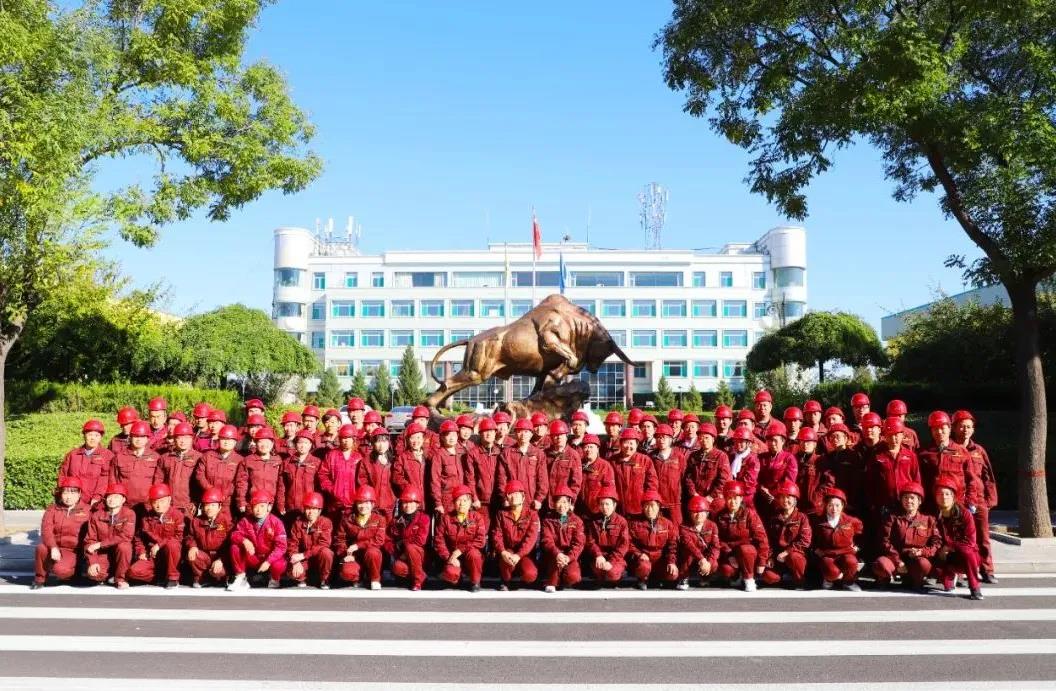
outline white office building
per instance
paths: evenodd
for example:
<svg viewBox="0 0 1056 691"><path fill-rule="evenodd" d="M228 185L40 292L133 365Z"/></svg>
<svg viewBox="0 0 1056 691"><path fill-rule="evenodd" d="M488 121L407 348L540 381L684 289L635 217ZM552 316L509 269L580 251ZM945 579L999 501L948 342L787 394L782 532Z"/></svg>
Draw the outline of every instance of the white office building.
<svg viewBox="0 0 1056 691"><path fill-rule="evenodd" d="M274 320L277 325L309 346L327 368L334 368L345 388L358 368L370 377L378 367L388 367L395 377L406 345L413 346L427 374L429 362L440 347L519 317L545 296L559 291L561 257L565 268L565 296L600 318L636 366L628 366L614 357L595 374L583 373L593 388L596 404L643 403L665 375L674 391L714 391L723 378L734 389L743 386L744 360L752 344L768 330L803 315L807 307L806 234L802 227L782 226L770 230L755 242L729 243L714 252L687 250L597 249L582 243L546 244L533 272L531 244L491 244L480 250L427 251L397 250L377 255L361 255L354 241L316 235L304 228L282 227L275 230ZM517 376L509 382L490 381L455 396L459 402L490 405L503 398L527 396L533 383ZM444 353L435 374L442 378L460 368L463 348Z"/></svg>

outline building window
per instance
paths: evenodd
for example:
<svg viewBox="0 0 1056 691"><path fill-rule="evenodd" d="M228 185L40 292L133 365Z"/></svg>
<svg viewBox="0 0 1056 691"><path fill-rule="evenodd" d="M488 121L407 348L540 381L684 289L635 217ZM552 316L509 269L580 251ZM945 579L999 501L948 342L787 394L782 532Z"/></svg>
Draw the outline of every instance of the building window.
<svg viewBox="0 0 1056 691"><path fill-rule="evenodd" d="M410 330L392 330L390 333L390 343L392 347L405 347L414 345L414 332Z"/></svg>
<svg viewBox="0 0 1056 691"><path fill-rule="evenodd" d="M370 377L375 376L379 368L383 366L383 362L379 360L362 360L360 363L361 370L366 376Z"/></svg>
<svg viewBox="0 0 1056 691"><path fill-rule="evenodd" d="M300 285L302 270L293 268L281 268L275 270L275 281L277 286L284 287L295 287Z"/></svg>
<svg viewBox="0 0 1056 691"><path fill-rule="evenodd" d="M692 287L706 287L706 272L694 272L692 276Z"/></svg>
<svg viewBox="0 0 1056 691"><path fill-rule="evenodd" d="M748 338L747 331L743 330L723 330L723 348L734 348L747 347L748 343Z"/></svg>
<svg viewBox="0 0 1056 691"><path fill-rule="evenodd" d="M687 376L687 365L686 361L663 361L663 376L667 378L683 378Z"/></svg>
<svg viewBox="0 0 1056 691"><path fill-rule="evenodd" d="M300 303L284 302L275 303L274 313L276 318L283 317L302 317L304 313L304 305Z"/></svg>
<svg viewBox="0 0 1056 691"><path fill-rule="evenodd" d="M414 301L392 301L391 306L391 315L394 317L403 317L408 318L414 316Z"/></svg>
<svg viewBox="0 0 1056 691"><path fill-rule="evenodd" d="M693 376L696 378L714 378L718 376L718 366L716 361L696 361L693 365Z"/></svg>
<svg viewBox="0 0 1056 691"><path fill-rule="evenodd" d="M444 317L444 302L441 300L422 300L420 305L421 317Z"/></svg>
<svg viewBox="0 0 1056 691"><path fill-rule="evenodd" d="M656 301L646 301L636 300L632 302L632 316L637 317L656 317Z"/></svg>
<svg viewBox="0 0 1056 691"><path fill-rule="evenodd" d="M679 287L683 285L683 276L682 272L631 272L630 277L630 282L632 286L641 287Z"/></svg>
<svg viewBox="0 0 1056 691"><path fill-rule="evenodd" d="M361 316L364 317L384 317L384 301L363 301Z"/></svg>
<svg viewBox="0 0 1056 691"><path fill-rule="evenodd" d="M594 300L578 300L573 302L575 305L583 309L587 312L592 315L596 315L596 304Z"/></svg>
<svg viewBox="0 0 1056 691"><path fill-rule="evenodd" d="M656 330L636 330L632 332L632 347L656 347L657 339Z"/></svg>
<svg viewBox="0 0 1056 691"><path fill-rule="evenodd" d="M687 316L686 302L683 300L664 300L662 304L662 316L668 318L683 318Z"/></svg>
<svg viewBox="0 0 1056 691"><path fill-rule="evenodd" d="M433 368L433 373L435 378L441 381L445 380L444 363L441 362L436 364ZM451 362L451 375L456 374L461 368L461 363Z"/></svg>
<svg viewBox="0 0 1056 691"><path fill-rule="evenodd" d="M346 272L345 276L345 280L344 284L345 288L358 288L358 273Z"/></svg>
<svg viewBox="0 0 1056 691"><path fill-rule="evenodd" d="M504 276L503 272L453 272L451 283L452 287L485 288L502 287L504 284Z"/></svg>
<svg viewBox="0 0 1056 691"><path fill-rule="evenodd" d="M472 300L451 300L451 317L473 317L475 302Z"/></svg>
<svg viewBox="0 0 1056 691"><path fill-rule="evenodd" d="M622 300L602 300L602 317L626 317L626 302Z"/></svg>
<svg viewBox="0 0 1056 691"><path fill-rule="evenodd" d="M341 331L334 331L330 332L330 347L354 347L354 340L353 331L349 330L343 330Z"/></svg>
<svg viewBox="0 0 1056 691"><path fill-rule="evenodd" d="M802 317L805 312L805 302L787 302L783 304L785 317L796 318Z"/></svg>
<svg viewBox="0 0 1056 691"><path fill-rule="evenodd" d="M313 288L316 290L326 290L326 274L321 272L313 274Z"/></svg>
<svg viewBox="0 0 1056 691"><path fill-rule="evenodd" d="M753 317L757 319L767 318L768 303L753 303Z"/></svg>
<svg viewBox="0 0 1056 691"><path fill-rule="evenodd" d="M354 301L333 301L331 304L331 316L336 318L347 317L355 317L355 305Z"/></svg>
<svg viewBox="0 0 1056 691"><path fill-rule="evenodd" d="M353 375L352 363L347 361L331 361L329 368L333 370L338 377L348 377Z"/></svg>
<svg viewBox="0 0 1056 691"><path fill-rule="evenodd" d="M389 369L390 375L393 377L399 377L402 366L402 362L396 361L390 362Z"/></svg>
<svg viewBox="0 0 1056 691"><path fill-rule="evenodd" d="M775 286L780 288L795 287L802 287L805 283L805 269L794 267L786 267L773 269Z"/></svg>
<svg viewBox="0 0 1056 691"><path fill-rule="evenodd" d="M501 300L481 300L481 317L501 318L505 316L504 302Z"/></svg>
<svg viewBox="0 0 1056 691"><path fill-rule="evenodd" d="M623 272L599 272L573 271L571 274L571 285L577 287L622 287L624 284L624 276Z"/></svg>
<svg viewBox="0 0 1056 691"><path fill-rule="evenodd" d="M513 300L511 303L511 318L519 318L531 310L531 300Z"/></svg>
<svg viewBox="0 0 1056 691"><path fill-rule="evenodd" d="M747 317L747 302L742 300L735 300L731 301L723 301L723 317L740 318Z"/></svg>
<svg viewBox="0 0 1056 691"><path fill-rule="evenodd" d="M683 348L687 347L687 332L683 330L665 330L663 333L663 347L668 348Z"/></svg>
<svg viewBox="0 0 1056 691"><path fill-rule="evenodd" d="M311 309L311 320L323 320L325 317L325 304L321 302L317 302L312 304Z"/></svg>
<svg viewBox="0 0 1056 691"><path fill-rule="evenodd" d="M473 330L451 330L451 342L455 342L472 339L473 334Z"/></svg>
<svg viewBox="0 0 1056 691"><path fill-rule="evenodd" d="M423 347L439 347L443 345L443 331L439 330L424 330L420 332L420 345Z"/></svg>
<svg viewBox="0 0 1056 691"><path fill-rule="evenodd" d="M744 361L723 361L723 374L724 378L738 378L744 376Z"/></svg>
<svg viewBox="0 0 1056 691"><path fill-rule="evenodd" d="M692 316L695 318L717 317L717 303L713 300L694 300L692 303Z"/></svg>
<svg viewBox="0 0 1056 691"><path fill-rule="evenodd" d="M717 332L714 330L693 330L693 347L698 348L712 348L717 347Z"/></svg>
<svg viewBox="0 0 1056 691"><path fill-rule="evenodd" d="M753 272L752 279L752 285L753 289L766 289L766 272Z"/></svg>
<svg viewBox="0 0 1056 691"><path fill-rule="evenodd" d="M361 347L384 347L384 332L380 330L363 330L361 333Z"/></svg>
<svg viewBox="0 0 1056 691"><path fill-rule="evenodd" d="M614 331L609 331L609 333L612 338L614 343L621 348L626 347L626 330L616 330Z"/></svg>
<svg viewBox="0 0 1056 691"><path fill-rule="evenodd" d="M733 287L733 272L720 272L720 287Z"/></svg>
<svg viewBox="0 0 1056 691"><path fill-rule="evenodd" d="M311 347L317 349L321 349L325 347L325 332L311 332Z"/></svg>
<svg viewBox="0 0 1056 691"><path fill-rule="evenodd" d="M384 276L383 272L372 272L371 286L377 288L384 287Z"/></svg>
<svg viewBox="0 0 1056 691"><path fill-rule="evenodd" d="M401 288L419 288L446 287L446 272L396 272L394 275L394 287Z"/></svg>
<svg viewBox="0 0 1056 691"><path fill-rule="evenodd" d="M535 285L539 286L554 287L559 286L560 280L560 275L558 271L537 271L535 274ZM515 271L511 273L511 284L515 287L531 287L533 284L533 272L529 271Z"/></svg>
<svg viewBox="0 0 1056 691"><path fill-rule="evenodd" d="M637 364L633 366L633 379L648 379L647 365L642 365Z"/></svg>

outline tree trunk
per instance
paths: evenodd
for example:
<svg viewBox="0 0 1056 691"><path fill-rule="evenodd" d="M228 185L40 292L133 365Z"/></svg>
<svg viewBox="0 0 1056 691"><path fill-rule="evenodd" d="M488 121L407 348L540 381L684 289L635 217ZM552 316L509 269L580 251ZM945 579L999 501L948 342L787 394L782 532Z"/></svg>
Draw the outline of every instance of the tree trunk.
<svg viewBox="0 0 1056 691"><path fill-rule="evenodd" d="M5 504L5 493L6 473L5 469L6 459L6 432L5 409L5 371L6 359L14 342L0 340L0 536L6 535L6 524L4 508Z"/></svg>
<svg viewBox="0 0 1056 691"><path fill-rule="evenodd" d="M819 384L824 382L824 361L819 359L818 364L819 380Z"/></svg>
<svg viewBox="0 0 1056 691"><path fill-rule="evenodd" d="M1037 306L1036 284L1031 281L1020 284L1006 284L1013 310L1016 380L1019 392L1021 423L1018 447L1018 481L1019 525L1022 537L1053 537L1049 510L1045 470L1047 421L1047 403L1039 341L1039 324Z"/></svg>

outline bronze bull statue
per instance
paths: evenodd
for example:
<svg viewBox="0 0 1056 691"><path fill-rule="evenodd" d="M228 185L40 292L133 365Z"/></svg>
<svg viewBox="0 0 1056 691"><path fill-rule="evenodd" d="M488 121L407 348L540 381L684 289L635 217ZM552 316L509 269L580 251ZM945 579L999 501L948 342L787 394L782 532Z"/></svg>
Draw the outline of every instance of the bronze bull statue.
<svg viewBox="0 0 1056 691"><path fill-rule="evenodd" d="M426 405L434 409L460 390L481 384L491 377L507 379L515 374L536 377L533 394L538 393L546 383L558 384L567 376L576 374L585 369L595 373L607 358L614 354L627 364L634 364L615 342L598 319L563 296L554 294L547 297L526 314L509 324L484 331L469 338L450 343L434 354L430 371L440 387L426 399ZM442 381L435 376L435 365L444 352L460 346L466 346L460 371Z"/></svg>

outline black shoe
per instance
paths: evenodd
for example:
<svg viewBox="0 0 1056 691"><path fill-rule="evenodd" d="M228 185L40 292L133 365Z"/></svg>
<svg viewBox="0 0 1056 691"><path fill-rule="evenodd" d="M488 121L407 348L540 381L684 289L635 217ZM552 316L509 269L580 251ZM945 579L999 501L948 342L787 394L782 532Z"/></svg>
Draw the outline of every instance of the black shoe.
<svg viewBox="0 0 1056 691"><path fill-rule="evenodd" d="M329 583L321 583L319 587L320 590L328 590L331 588L330 587Z"/></svg>
<svg viewBox="0 0 1056 691"><path fill-rule="evenodd" d="M501 592L506 592L510 590L510 588L508 584L504 583L500 583L497 587L496 590L497 590Z"/></svg>
<svg viewBox="0 0 1056 691"><path fill-rule="evenodd" d="M998 580L995 575L991 573L983 572L981 575L982 582L989 584L998 584Z"/></svg>
<svg viewBox="0 0 1056 691"><path fill-rule="evenodd" d="M469 592L474 593L480 592L481 588L480 584L478 583L472 583L469 588Z"/></svg>
<svg viewBox="0 0 1056 691"><path fill-rule="evenodd" d="M176 580L170 580L166 582L165 589L175 589L179 587L179 582Z"/></svg>
<svg viewBox="0 0 1056 691"><path fill-rule="evenodd" d="M36 590L43 589L46 585L42 582L33 582L29 587L30 590Z"/></svg>
<svg viewBox="0 0 1056 691"><path fill-rule="evenodd" d="M980 601L984 599L981 589L975 588L970 591L970 594L968 599L973 600Z"/></svg>
<svg viewBox="0 0 1056 691"><path fill-rule="evenodd" d="M644 581L640 580L635 585L636 589L641 590L639 591L644 591L648 589L648 584Z"/></svg>

